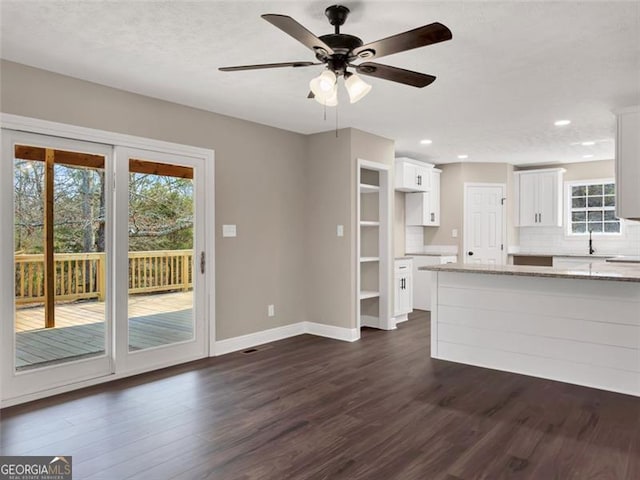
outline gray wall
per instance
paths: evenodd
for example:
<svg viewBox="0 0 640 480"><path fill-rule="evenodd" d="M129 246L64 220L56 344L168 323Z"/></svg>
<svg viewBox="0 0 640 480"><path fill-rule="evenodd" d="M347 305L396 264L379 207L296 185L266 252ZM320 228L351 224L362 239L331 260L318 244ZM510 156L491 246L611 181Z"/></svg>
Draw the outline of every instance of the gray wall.
<svg viewBox="0 0 640 480"><path fill-rule="evenodd" d="M350 328L355 326L355 233L356 157L392 165L394 153L393 141L352 129L341 130L337 138L334 131L307 136L127 92L6 61L1 61L0 108L2 112L206 148L215 150L216 311L217 339L224 339L307 320ZM237 224L238 238L221 238L222 224ZM276 304L276 317L267 317L267 304ZM345 225L345 237L336 237L337 224Z"/></svg>
<svg viewBox="0 0 640 480"><path fill-rule="evenodd" d="M394 156L394 141L354 129L339 130L337 138L335 131L319 133L309 136L307 182L307 235L308 259L306 267L308 286L307 294L308 320L347 328L355 328L356 324L356 277L358 264L356 260L356 196L360 190L356 187L357 164L358 158L393 166ZM336 232L337 225L344 225L344 237L337 237Z"/></svg>
<svg viewBox="0 0 640 480"><path fill-rule="evenodd" d="M1 65L0 105L3 112L207 148L215 149L216 175L215 213L216 221L216 298L217 339L223 339L305 320L306 315L304 275L307 270L305 245L307 138L302 135L110 88L9 62L3 61ZM238 224L238 238L221 238L221 224ZM276 315L273 319L266 316L268 304L276 304Z"/></svg>

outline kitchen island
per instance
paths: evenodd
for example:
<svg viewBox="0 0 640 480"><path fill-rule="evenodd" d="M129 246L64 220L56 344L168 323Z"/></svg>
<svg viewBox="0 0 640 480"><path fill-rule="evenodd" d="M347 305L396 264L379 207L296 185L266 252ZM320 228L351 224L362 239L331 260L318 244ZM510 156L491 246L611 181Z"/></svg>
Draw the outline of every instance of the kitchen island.
<svg viewBox="0 0 640 480"><path fill-rule="evenodd" d="M529 375L640 396L640 264L605 264L598 261L566 269L533 266L454 264L425 266L420 269L432 271L431 354L434 358Z"/></svg>

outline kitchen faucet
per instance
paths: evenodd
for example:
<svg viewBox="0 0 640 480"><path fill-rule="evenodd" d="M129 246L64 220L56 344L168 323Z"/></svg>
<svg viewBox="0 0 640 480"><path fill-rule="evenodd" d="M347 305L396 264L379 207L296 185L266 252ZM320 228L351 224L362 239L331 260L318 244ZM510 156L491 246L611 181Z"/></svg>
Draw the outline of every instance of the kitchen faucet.
<svg viewBox="0 0 640 480"><path fill-rule="evenodd" d="M589 229L589 255L591 255L595 253L595 249L593 248L592 233L592 229Z"/></svg>

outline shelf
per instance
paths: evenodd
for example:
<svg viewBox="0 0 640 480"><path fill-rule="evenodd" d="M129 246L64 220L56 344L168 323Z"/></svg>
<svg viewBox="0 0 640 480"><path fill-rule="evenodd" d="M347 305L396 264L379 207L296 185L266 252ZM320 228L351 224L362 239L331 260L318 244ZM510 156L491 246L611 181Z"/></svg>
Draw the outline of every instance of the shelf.
<svg viewBox="0 0 640 480"><path fill-rule="evenodd" d="M380 293L376 291L361 291L360 294L360 300L372 298L379 297Z"/></svg>
<svg viewBox="0 0 640 480"><path fill-rule="evenodd" d="M361 257L360 260L361 263L368 262L375 262L379 261L379 257Z"/></svg>
<svg viewBox="0 0 640 480"><path fill-rule="evenodd" d="M375 193L379 192L380 188L379 186L375 185L364 184L360 184L360 193Z"/></svg>
<svg viewBox="0 0 640 480"><path fill-rule="evenodd" d="M380 226L380 222L378 221L360 221L360 226L364 226L375 227Z"/></svg>

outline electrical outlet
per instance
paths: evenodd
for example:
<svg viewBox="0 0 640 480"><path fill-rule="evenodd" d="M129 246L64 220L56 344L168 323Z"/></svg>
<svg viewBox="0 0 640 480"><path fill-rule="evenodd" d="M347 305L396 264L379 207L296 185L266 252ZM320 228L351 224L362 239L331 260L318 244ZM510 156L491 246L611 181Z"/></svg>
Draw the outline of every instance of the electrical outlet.
<svg viewBox="0 0 640 480"><path fill-rule="evenodd" d="M452 233L451 234L452 238L457 238L458 236L458 230L456 229L452 229Z"/></svg>
<svg viewBox="0 0 640 480"><path fill-rule="evenodd" d="M274 317L275 315L275 305L271 304L272 305L268 305L268 317Z"/></svg>
<svg viewBox="0 0 640 480"><path fill-rule="evenodd" d="M339 237L343 237L344 235L344 226L342 225L337 225L337 236Z"/></svg>

